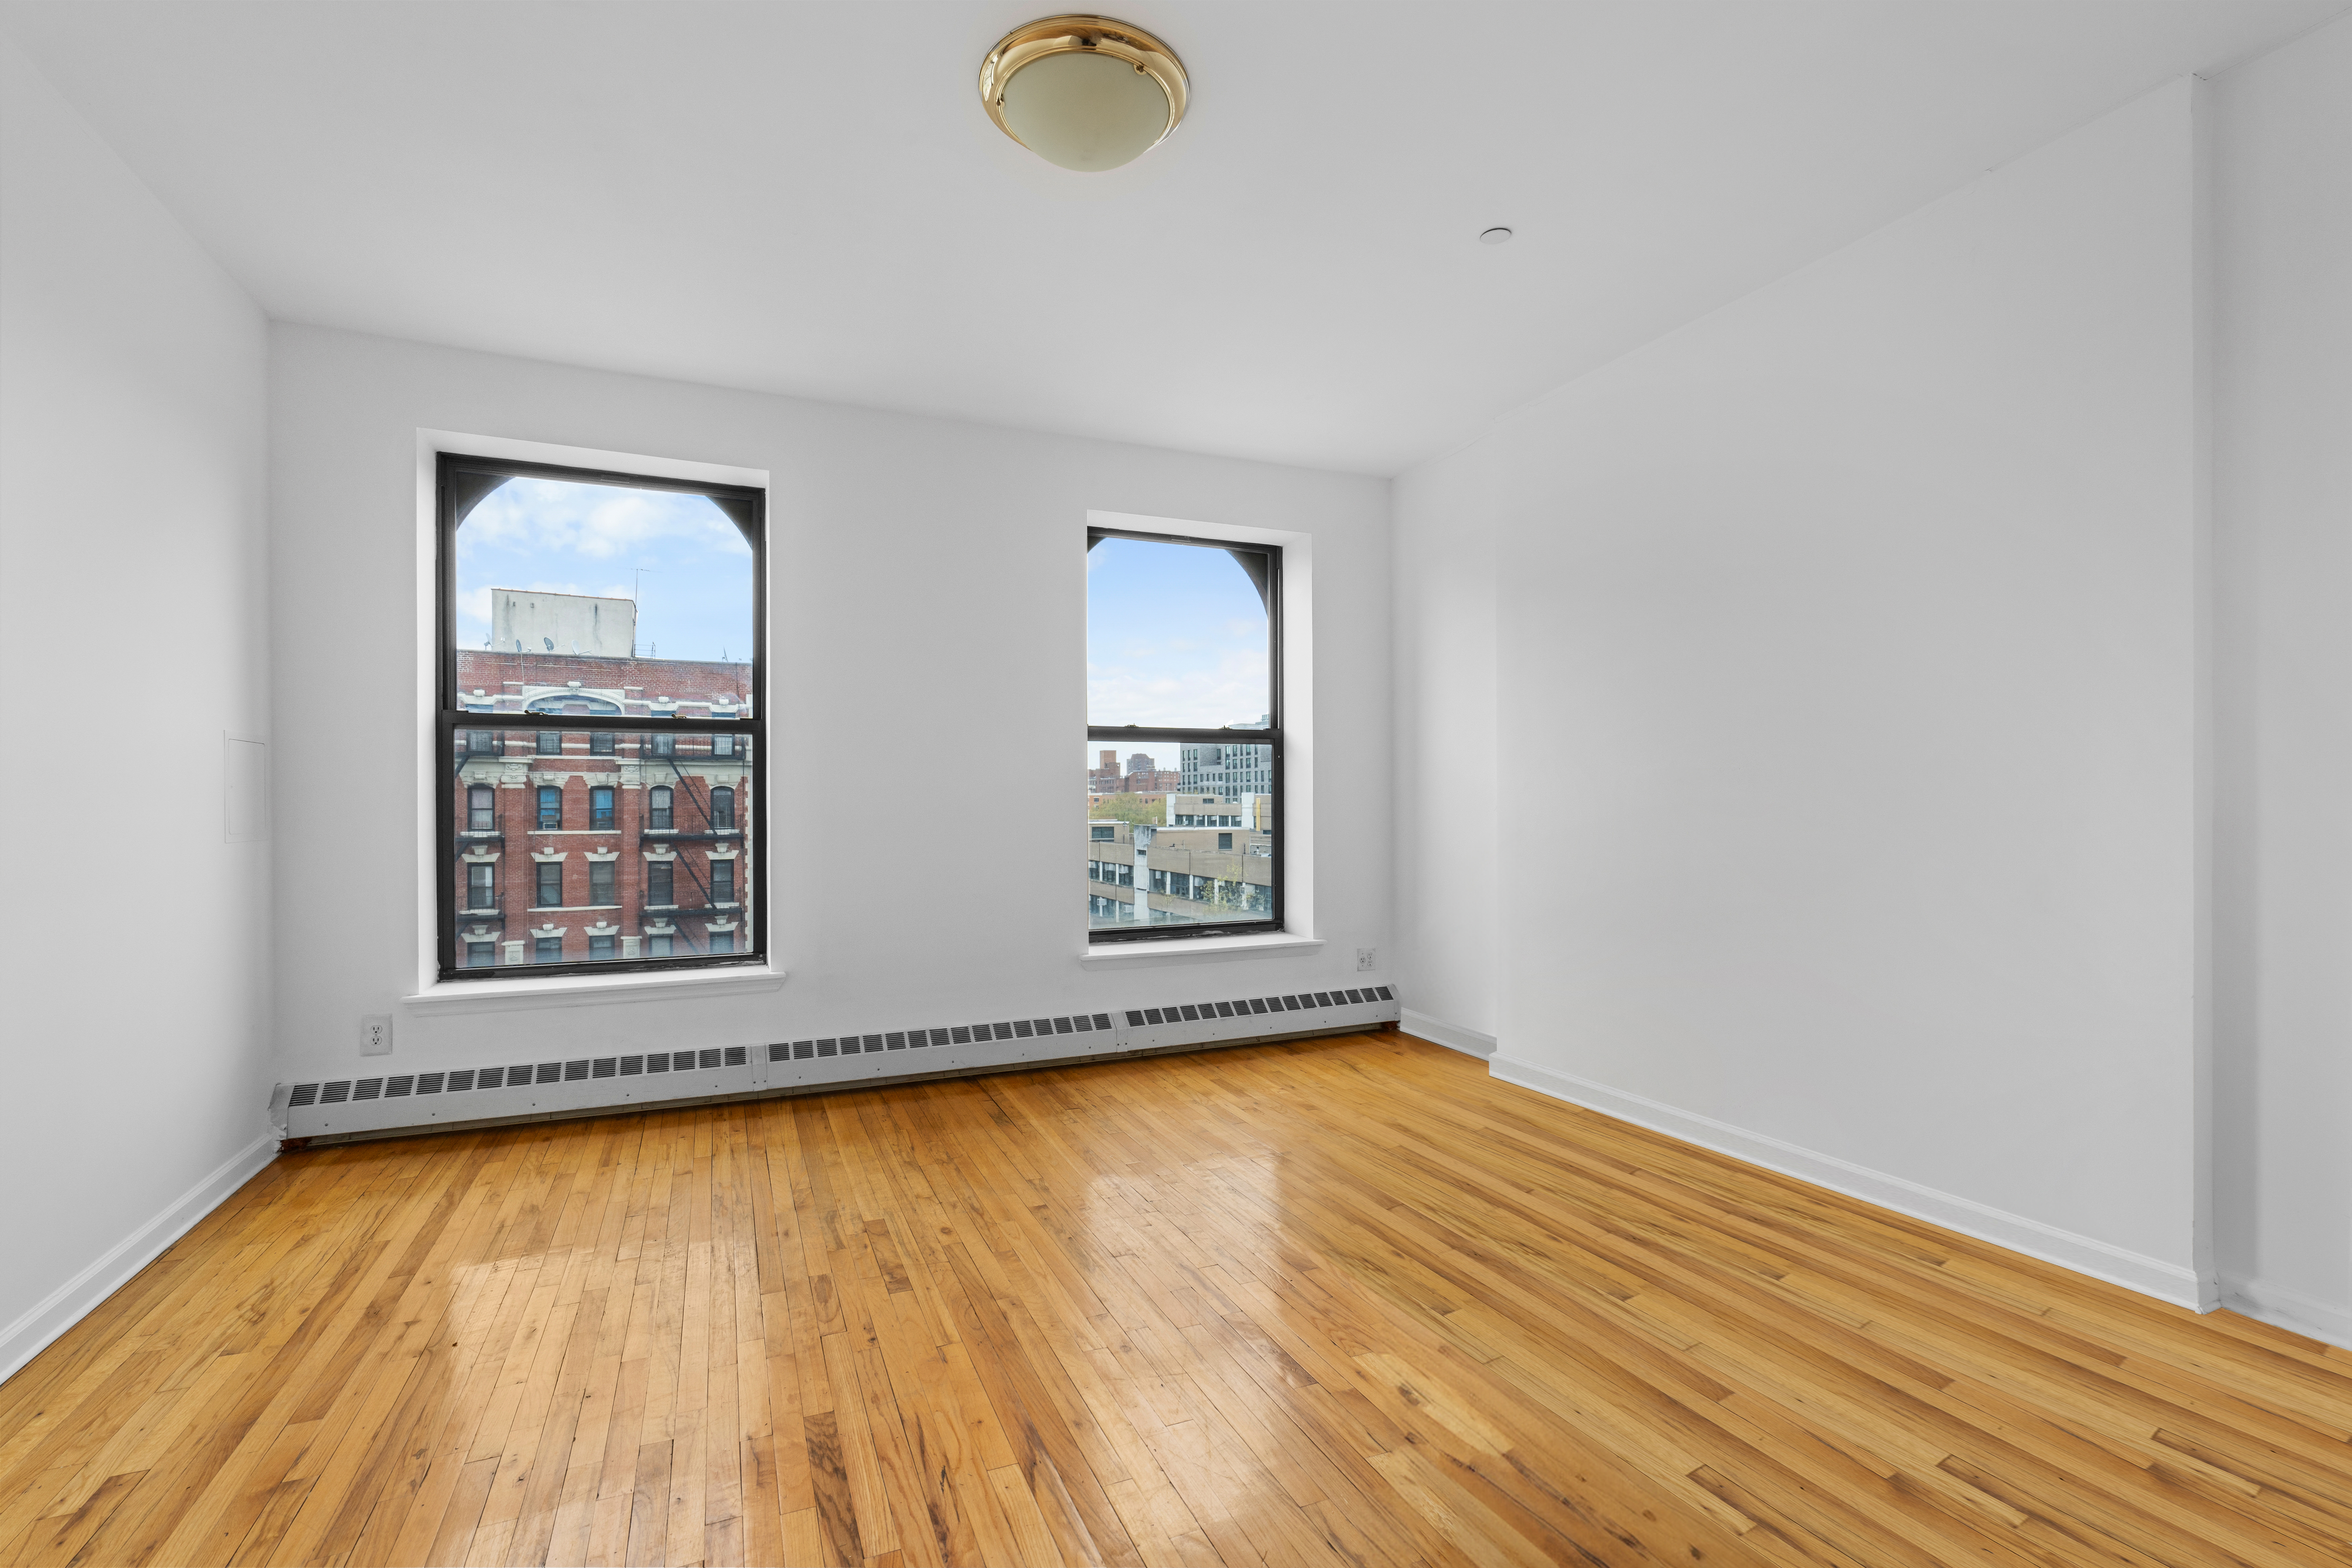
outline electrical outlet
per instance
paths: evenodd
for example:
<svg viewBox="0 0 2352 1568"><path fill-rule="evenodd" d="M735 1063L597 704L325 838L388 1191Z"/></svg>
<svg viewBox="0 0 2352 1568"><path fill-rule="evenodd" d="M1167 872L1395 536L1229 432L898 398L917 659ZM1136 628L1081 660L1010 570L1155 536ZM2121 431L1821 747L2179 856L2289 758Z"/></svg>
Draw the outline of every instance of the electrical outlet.
<svg viewBox="0 0 2352 1568"><path fill-rule="evenodd" d="M361 1055L365 1056L391 1055L393 1048L393 1018L389 1016L365 1016L361 1022Z"/></svg>
<svg viewBox="0 0 2352 1568"><path fill-rule="evenodd" d="M1356 952L1356 967L1359 972L1370 972L1376 968L1376 950L1372 948L1357 948Z"/></svg>

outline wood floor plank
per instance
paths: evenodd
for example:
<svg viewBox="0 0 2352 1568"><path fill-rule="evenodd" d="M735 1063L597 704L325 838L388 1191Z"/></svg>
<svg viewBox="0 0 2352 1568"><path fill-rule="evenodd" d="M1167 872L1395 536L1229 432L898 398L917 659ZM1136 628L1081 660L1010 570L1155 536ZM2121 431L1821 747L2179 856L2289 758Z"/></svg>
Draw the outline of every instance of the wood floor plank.
<svg viewBox="0 0 2352 1568"><path fill-rule="evenodd" d="M2352 1354L2221 1312L2206 1319L1494 1080L1472 1059L1391 1033L323 1149L279 1159L0 1389L0 1564L839 1564L845 1568L1036 1568L1054 1563L1222 1568L1501 1568L1631 1564L2352 1566Z"/></svg>

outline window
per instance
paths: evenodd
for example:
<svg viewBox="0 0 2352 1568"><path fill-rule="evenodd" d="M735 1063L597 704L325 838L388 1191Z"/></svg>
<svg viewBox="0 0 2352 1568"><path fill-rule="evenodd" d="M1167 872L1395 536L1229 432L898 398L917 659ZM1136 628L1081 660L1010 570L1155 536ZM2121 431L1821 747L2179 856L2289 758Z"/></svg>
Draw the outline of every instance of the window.
<svg viewBox="0 0 2352 1568"><path fill-rule="evenodd" d="M438 972L443 978L494 982L531 965L676 968L764 957L753 887L763 887L764 819L760 780L766 577L764 494L749 488L443 454L437 464L438 769ZM582 943L494 927L506 899L521 905L608 909ZM729 905L727 942L705 943L703 930L646 931L646 909L714 902ZM698 852L677 888L676 860L648 861L644 851L673 840L712 845L733 851L709 877ZM461 851L497 847L510 832L520 885L499 885L493 861L467 861ZM566 887L562 862L524 857L572 847L589 851L583 884ZM545 771L512 795L498 791L522 784L523 758ZM618 868L644 868L643 888L624 885ZM564 780L584 773L573 785L585 798L567 806ZM625 559L605 557L614 539L625 541ZM596 840L526 835L598 834ZM494 962L503 942L515 963Z"/></svg>
<svg viewBox="0 0 2352 1568"><path fill-rule="evenodd" d="M714 931L709 933L709 949L714 953L732 952L735 949L735 932L731 931Z"/></svg>
<svg viewBox="0 0 2352 1568"><path fill-rule="evenodd" d="M1131 840L1131 853L1115 873L1124 896L1088 892L1090 939L1095 943L1263 931L1281 922L1280 845L1282 773L1281 603L1282 552L1279 547L1090 529L1087 581L1088 842ZM1115 868L1108 858L1097 862L1090 881L1113 884Z"/></svg>
<svg viewBox="0 0 2352 1568"><path fill-rule="evenodd" d="M735 902L734 876L733 860L719 859L711 861L709 884L711 900L717 905Z"/></svg>

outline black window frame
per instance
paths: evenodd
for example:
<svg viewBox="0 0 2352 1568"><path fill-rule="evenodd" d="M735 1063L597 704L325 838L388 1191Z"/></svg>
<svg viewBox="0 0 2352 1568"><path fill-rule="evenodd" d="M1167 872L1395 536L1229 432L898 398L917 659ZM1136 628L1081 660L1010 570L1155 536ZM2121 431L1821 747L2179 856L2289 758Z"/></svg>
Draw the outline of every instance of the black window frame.
<svg viewBox="0 0 2352 1568"><path fill-rule="evenodd" d="M748 943L738 925L733 952L709 954L689 943L673 943L672 956L538 963L535 940L532 963L486 969L466 966L465 942L457 935L458 900L456 867L461 857L457 789L465 763L507 752L506 732L541 729L545 716L468 709L470 695L457 685L455 533L473 507L509 479L536 479L707 496L739 526L752 552L753 626L750 716L684 720L671 714L562 715L565 730L590 734L591 755L603 755L598 738L604 734L645 736L656 724L670 733L733 735L736 763L749 757L748 789L739 788L733 833L739 851L738 900L755 886L765 900L768 887L766 774L769 558L766 491L759 488L443 452L437 457L436 505L436 970L440 981L460 983L643 971L730 970L766 965L768 921L763 911ZM476 751L461 733L478 731L496 738L492 750ZM538 820L535 795L529 820Z"/></svg>
<svg viewBox="0 0 2352 1568"><path fill-rule="evenodd" d="M1286 931L1285 842L1288 821L1285 795L1284 695L1284 550L1280 545L1159 532L1088 526L1087 550L1106 539L1125 539L1260 554L1265 559L1265 601L1268 622L1268 725L1261 729L1087 725L1089 751L1107 742L1118 745L1122 759L1131 757L1135 748L1156 742L1177 744L1260 745L1270 746L1269 788L1274 819L1269 832L1272 869L1270 916L1239 920L1087 928L1089 945L1196 940L1223 936L1273 934ZM1181 749L1178 767L1155 770L1181 773Z"/></svg>

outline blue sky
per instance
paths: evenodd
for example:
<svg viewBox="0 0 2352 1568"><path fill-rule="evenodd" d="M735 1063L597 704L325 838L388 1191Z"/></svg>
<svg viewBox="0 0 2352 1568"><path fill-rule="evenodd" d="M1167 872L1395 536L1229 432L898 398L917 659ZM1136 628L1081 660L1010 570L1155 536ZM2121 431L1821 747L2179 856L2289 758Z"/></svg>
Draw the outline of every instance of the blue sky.
<svg viewBox="0 0 2352 1568"><path fill-rule="evenodd" d="M1255 586L1230 553L1221 549L1112 538L1099 542L1088 554L1087 680L1089 724L1216 727L1256 721L1268 708L1268 616ZM1145 750L1166 770L1176 767L1177 745L1129 742L1119 745L1121 765L1131 750ZM1088 766L1105 743L1088 742Z"/></svg>
<svg viewBox="0 0 2352 1568"><path fill-rule="evenodd" d="M507 588L636 599L638 652L688 659L748 658L753 647L753 553L739 529L707 498L683 493L530 479L510 479L479 503L457 531L456 637L459 647L481 647L489 633L490 590Z"/></svg>

